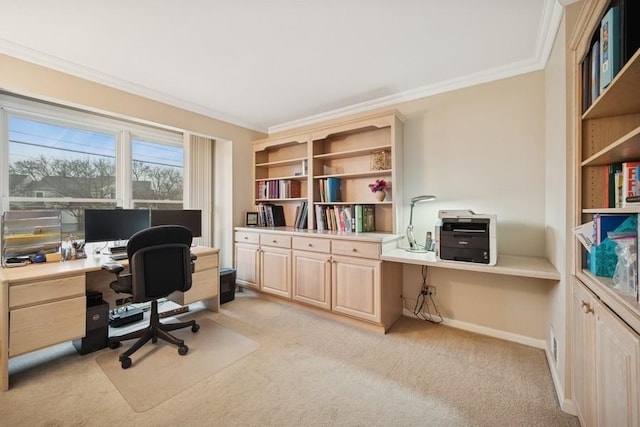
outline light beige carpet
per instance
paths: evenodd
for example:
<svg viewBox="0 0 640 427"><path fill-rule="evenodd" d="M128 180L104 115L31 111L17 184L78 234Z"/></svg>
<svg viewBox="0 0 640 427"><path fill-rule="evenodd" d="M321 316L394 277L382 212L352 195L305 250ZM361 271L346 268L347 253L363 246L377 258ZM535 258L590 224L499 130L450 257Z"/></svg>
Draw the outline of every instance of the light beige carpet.
<svg viewBox="0 0 640 427"><path fill-rule="evenodd" d="M131 346L136 340L126 341L119 349L106 352L97 357L96 361L135 412L145 412L253 352L259 348L260 344L230 330L207 318L199 318L200 331L192 333L190 328L171 332L175 336L184 340L189 349L186 355L180 357L176 347L161 340L156 344L148 343L131 356L133 363L129 369L122 369L119 360L119 354Z"/></svg>

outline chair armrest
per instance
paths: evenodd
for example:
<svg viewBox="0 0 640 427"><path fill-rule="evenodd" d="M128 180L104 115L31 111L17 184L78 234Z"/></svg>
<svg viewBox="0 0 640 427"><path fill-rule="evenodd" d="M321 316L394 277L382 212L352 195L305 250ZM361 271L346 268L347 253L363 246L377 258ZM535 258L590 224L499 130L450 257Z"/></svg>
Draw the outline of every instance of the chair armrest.
<svg viewBox="0 0 640 427"><path fill-rule="evenodd" d="M124 270L125 267L121 264L116 262L109 262L102 264L101 269L117 275Z"/></svg>

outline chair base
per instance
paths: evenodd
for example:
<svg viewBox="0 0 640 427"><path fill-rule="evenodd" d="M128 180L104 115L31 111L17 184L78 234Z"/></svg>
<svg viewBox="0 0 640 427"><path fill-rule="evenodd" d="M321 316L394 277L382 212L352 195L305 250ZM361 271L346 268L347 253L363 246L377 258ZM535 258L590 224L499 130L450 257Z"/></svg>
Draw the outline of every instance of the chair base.
<svg viewBox="0 0 640 427"><path fill-rule="evenodd" d="M160 322L160 318L158 312L158 302L154 299L151 304L151 308L149 325L145 328L122 335L109 338L108 346L113 349L120 347L122 341L139 338L133 345L119 356L119 360L123 369L126 369L131 366L131 361L130 356L150 340L155 344L159 338L172 344L177 346L179 355L185 355L188 351L188 347L184 344L184 340L180 340L169 333L171 331L191 327L193 333L199 331L199 326L194 319L186 322L170 323L164 324Z"/></svg>

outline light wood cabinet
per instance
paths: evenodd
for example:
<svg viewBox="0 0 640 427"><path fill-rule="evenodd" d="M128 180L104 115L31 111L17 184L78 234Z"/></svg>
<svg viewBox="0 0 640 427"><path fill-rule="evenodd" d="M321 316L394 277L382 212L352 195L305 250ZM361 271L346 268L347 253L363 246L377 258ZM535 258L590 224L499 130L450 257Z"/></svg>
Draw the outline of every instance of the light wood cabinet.
<svg viewBox="0 0 640 427"><path fill-rule="evenodd" d="M367 241L354 239L355 236L334 236L303 231L256 231L238 227L236 231L236 261L237 277L244 277L246 281L237 283L258 289L263 292L275 295L373 324L375 328L387 331L402 314L402 269L400 264L390 263L385 267L380 258L384 237ZM260 245L244 243L249 240L260 241ZM258 237L247 237L246 233L258 235ZM258 261L254 262L256 252ZM260 274L255 274L256 268Z"/></svg>
<svg viewBox="0 0 640 427"><path fill-rule="evenodd" d="M332 260L332 311L361 319L377 323L381 322L381 261L375 260L333 255Z"/></svg>
<svg viewBox="0 0 640 427"><path fill-rule="evenodd" d="M585 426L640 426L638 405L640 381L639 373L640 355L639 351L640 305L637 298L614 291L612 279L593 275L586 267L587 251L577 240L573 246L574 274L569 308L570 318L571 356L570 360L572 397L581 423ZM640 214L640 207L610 208L605 178L612 163L640 160L640 96L640 50L624 49L624 64L608 86L593 100L590 95L590 80L583 72L590 68L589 53L600 28L601 19L613 3L608 0L586 0L571 38L569 52L573 66L574 98L573 106L574 116L573 140L575 157L576 183L573 195L575 208L572 226L588 223L596 213L617 213ZM640 16L628 16L630 22L635 22ZM636 7L626 9L630 13L635 13Z"/></svg>
<svg viewBox="0 0 640 427"><path fill-rule="evenodd" d="M275 247L265 246L261 246L260 253L260 276L261 290L264 292L288 298L291 298L291 250Z"/></svg>
<svg viewBox="0 0 640 427"><path fill-rule="evenodd" d="M294 236L292 239L293 255L293 289L292 296L294 300L316 306L326 310L331 310L331 256L330 252L331 244L331 240L323 238L315 238Z"/></svg>
<svg viewBox="0 0 640 427"><path fill-rule="evenodd" d="M245 286L256 289L260 289L259 274L260 276L259 265L259 249L260 237L259 233L251 232L237 231L235 234L235 255L234 259L236 271L236 283Z"/></svg>
<svg viewBox="0 0 640 427"><path fill-rule="evenodd" d="M235 237L235 250L236 284L249 287L276 295L291 298L291 236L273 233L266 234L257 232L237 231Z"/></svg>
<svg viewBox="0 0 640 427"><path fill-rule="evenodd" d="M616 315L599 301L597 297L577 281L573 283L572 302L572 335L573 339L572 378L573 397L578 416L583 426L640 426L640 335L630 328Z"/></svg>

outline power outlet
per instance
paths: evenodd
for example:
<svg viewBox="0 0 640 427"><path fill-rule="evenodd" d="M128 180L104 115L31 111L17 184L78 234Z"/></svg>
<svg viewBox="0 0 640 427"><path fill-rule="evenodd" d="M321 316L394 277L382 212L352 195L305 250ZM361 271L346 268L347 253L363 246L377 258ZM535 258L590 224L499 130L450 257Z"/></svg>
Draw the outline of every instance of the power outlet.
<svg viewBox="0 0 640 427"><path fill-rule="evenodd" d="M427 286L427 294L430 295L436 295L436 287L434 286Z"/></svg>

